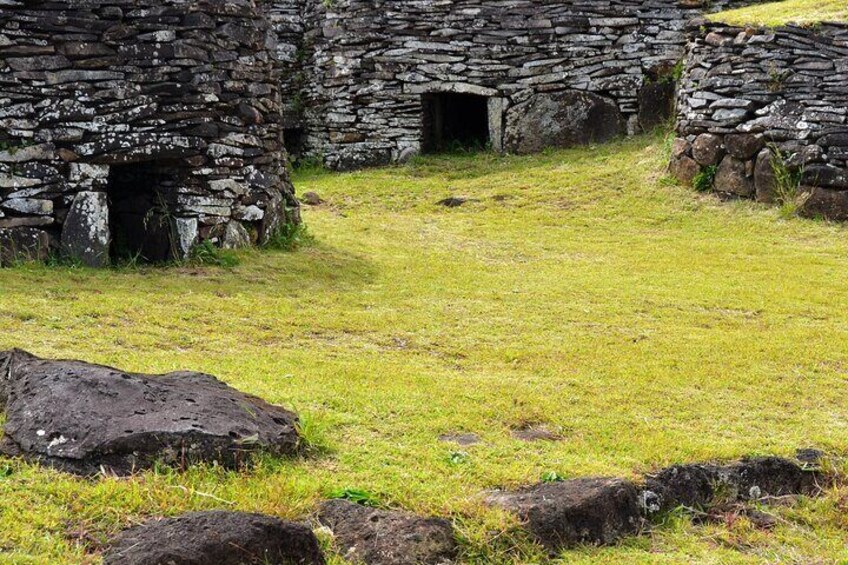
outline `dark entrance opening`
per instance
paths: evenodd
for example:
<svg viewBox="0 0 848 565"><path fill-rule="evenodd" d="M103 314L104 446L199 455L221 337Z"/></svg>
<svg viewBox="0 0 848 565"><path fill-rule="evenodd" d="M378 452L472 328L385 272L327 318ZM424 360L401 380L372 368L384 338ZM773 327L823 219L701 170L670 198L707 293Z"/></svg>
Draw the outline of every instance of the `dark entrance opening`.
<svg viewBox="0 0 848 565"><path fill-rule="evenodd" d="M295 163L299 161L303 155L305 140L305 132L303 128L286 128L283 133L284 144L291 160Z"/></svg>
<svg viewBox="0 0 848 565"><path fill-rule="evenodd" d="M128 262L161 263L175 258L172 249L170 205L165 196L174 183L155 163L136 163L138 164L114 165L110 169L107 191L109 206L109 221L112 240L110 250L111 259L115 262Z"/></svg>
<svg viewBox="0 0 848 565"><path fill-rule="evenodd" d="M490 141L488 104L489 98L484 96L469 94L447 93L429 93L422 97L423 113L422 151L426 153L460 150L471 150L484 149Z"/></svg>

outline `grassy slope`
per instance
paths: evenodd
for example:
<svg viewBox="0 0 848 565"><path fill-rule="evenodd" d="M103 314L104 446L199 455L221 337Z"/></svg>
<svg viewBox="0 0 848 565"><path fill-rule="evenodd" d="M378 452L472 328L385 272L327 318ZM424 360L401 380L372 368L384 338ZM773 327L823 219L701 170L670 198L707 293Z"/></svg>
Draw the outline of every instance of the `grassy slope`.
<svg viewBox="0 0 848 565"><path fill-rule="evenodd" d="M73 356L141 371L202 370L219 375L232 385L301 411L313 436L330 450L314 460L266 462L248 475L196 469L184 475L148 473L132 480L83 481L10 461L12 474L0 481L0 563L80 562L110 532L149 516L213 507L237 508L301 518L328 489L363 487L394 506L452 515L463 536L466 563L539 563L542 555L516 535L499 533L510 525L504 516L481 508L478 495L483 489L533 482L549 469L569 477L593 475L633 476L665 464L758 453L791 454L796 447L817 446L839 454L846 450L848 380L848 239L844 228L805 220L779 220L775 211L747 203L726 204L661 181L662 141L650 138L525 158L492 156L432 158L408 167L347 174L300 174L299 190L316 190L331 204L305 213L318 244L295 254L249 252L236 270L198 269L109 272L29 267L0 271L0 347L23 347L43 356ZM566 552L559 563L737 563L834 561L845 556L847 491L833 490L823 499L776 510L783 519L774 532L755 531L744 518L725 526L694 526L687 518L673 517L651 534L610 549ZM544 423L564 436L561 442L528 444L510 438L510 428L529 422ZM451 431L479 432L485 443L464 449L469 457L458 465L449 462L455 447L436 440ZM432 203L453 194L478 200L450 211Z"/></svg>
<svg viewBox="0 0 848 565"><path fill-rule="evenodd" d="M777 26L789 23L810 24L821 22L848 22L848 2L844 0L784 0L782 1L765 4L739 9L727 11L711 16L713 19L735 25L754 25Z"/></svg>

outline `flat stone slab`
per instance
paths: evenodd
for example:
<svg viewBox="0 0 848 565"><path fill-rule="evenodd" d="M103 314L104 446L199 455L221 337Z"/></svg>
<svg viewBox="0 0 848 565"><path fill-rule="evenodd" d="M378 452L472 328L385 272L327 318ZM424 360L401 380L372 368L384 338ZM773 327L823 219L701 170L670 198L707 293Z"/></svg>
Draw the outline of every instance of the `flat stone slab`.
<svg viewBox="0 0 848 565"><path fill-rule="evenodd" d="M186 514L176 518L150 521L122 532L113 540L104 556L104 565L323 565L325 561L314 533L305 526L280 520L270 516L237 512L211 511Z"/></svg>
<svg viewBox="0 0 848 565"><path fill-rule="evenodd" d="M18 350L0 353L0 401L5 401L6 411L5 435L0 442L0 454L17 456L81 475L95 474L102 470L120 475L127 475L162 463L182 468L193 463L217 463L228 468L238 468L248 461L251 454L259 451L279 455L291 455L297 452L299 439L296 429L297 417L294 413L233 389L210 375L191 372L179 372L156 376L123 372L117 369L76 361L43 360Z"/></svg>
<svg viewBox="0 0 848 565"><path fill-rule="evenodd" d="M440 565L452 562L456 556L458 548L451 523L447 520L439 518L426 518L402 512L382 510L359 505L345 500L331 500L321 505L317 517L318 521L333 532L335 543L342 553L344 558L352 562L370 565Z"/></svg>
<svg viewBox="0 0 848 565"><path fill-rule="evenodd" d="M631 482L613 478L590 478L540 484L515 491L507 491L492 493L487 500L489 504L517 514L532 535L549 550L557 551L580 544L608 545L614 543L623 537L637 533L641 522L637 490Z"/></svg>

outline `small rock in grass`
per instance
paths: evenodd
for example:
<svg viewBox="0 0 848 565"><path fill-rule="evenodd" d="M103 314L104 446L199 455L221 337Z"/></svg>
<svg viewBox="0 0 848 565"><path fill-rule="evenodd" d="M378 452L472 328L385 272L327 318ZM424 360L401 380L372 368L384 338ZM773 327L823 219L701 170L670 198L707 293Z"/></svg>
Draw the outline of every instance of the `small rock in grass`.
<svg viewBox="0 0 848 565"><path fill-rule="evenodd" d="M456 443L461 446L468 446L480 443L481 439L477 434L471 433L451 433L449 434L444 434L439 437L439 441Z"/></svg>
<svg viewBox="0 0 848 565"><path fill-rule="evenodd" d="M104 565L324 565L325 561L314 533L306 526L280 520L271 516L238 512L208 511L187 514L176 518L149 521L120 533L111 543L104 557Z"/></svg>
<svg viewBox="0 0 848 565"><path fill-rule="evenodd" d="M311 206L318 206L324 203L323 199L315 192L307 192L300 196L300 201L305 204Z"/></svg>
<svg viewBox="0 0 848 565"><path fill-rule="evenodd" d="M451 197L438 201L437 204L438 205L450 208L455 208L460 207L470 201L468 198L460 197Z"/></svg>
<svg viewBox="0 0 848 565"><path fill-rule="evenodd" d="M426 518L403 512L381 510L360 505L344 500L332 500L322 504L317 517L318 521L332 531L336 545L341 551L344 558L356 563L360 562L369 565L439 565L450 562L456 557L458 548L451 523L447 520L439 518Z"/></svg>
<svg viewBox="0 0 848 565"><path fill-rule="evenodd" d="M627 481L613 478L595 478L545 483L515 491L495 492L486 499L489 504L517 514L531 534L549 550L555 551L581 544L608 545L637 532L641 524L636 486Z"/></svg>
<svg viewBox="0 0 848 565"><path fill-rule="evenodd" d="M529 442L542 441L558 441L562 439L559 435L551 431L544 425L526 425L512 431L512 436L516 439Z"/></svg>

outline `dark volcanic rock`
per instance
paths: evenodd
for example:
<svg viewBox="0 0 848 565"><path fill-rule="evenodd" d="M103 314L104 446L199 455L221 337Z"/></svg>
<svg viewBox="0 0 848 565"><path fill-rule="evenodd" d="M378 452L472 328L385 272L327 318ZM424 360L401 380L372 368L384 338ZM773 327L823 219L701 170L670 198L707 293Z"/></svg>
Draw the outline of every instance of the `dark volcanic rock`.
<svg viewBox="0 0 848 565"><path fill-rule="evenodd" d="M624 536L635 534L639 528L640 520L637 490L633 484L624 480L599 478L601 479L580 479L562 482L546 483L512 492L500 492L490 495L488 503L515 513L525 522L529 531L548 549L557 550L583 543L598 544L612 544Z"/></svg>
<svg viewBox="0 0 848 565"><path fill-rule="evenodd" d="M721 162L716 173L714 188L716 192L745 198L753 196L755 192L754 180L752 175L748 176L748 170L745 162L730 156L726 156Z"/></svg>
<svg viewBox="0 0 848 565"><path fill-rule="evenodd" d="M517 105L507 113L504 146L507 151L522 154L537 152L552 147L567 147L576 145L608 141L626 132L626 124L618 107L613 101L591 93L572 91L550 93L540 93L533 96L527 101Z"/></svg>
<svg viewBox="0 0 848 565"><path fill-rule="evenodd" d="M317 519L334 533L336 545L341 549L345 558L354 562L363 562L369 565L436 565L449 562L456 557L458 548L450 521L438 518L424 518L406 513L374 509L342 500L332 500L322 504Z"/></svg>
<svg viewBox="0 0 848 565"><path fill-rule="evenodd" d="M251 452L263 451L279 455L294 454L299 446L295 414L233 389L209 375L185 372L156 376L128 373L116 369L75 361L43 361L20 350L1 354L0 398L7 397L5 433L0 449L5 455L17 455L75 473L94 474L102 468L123 475L151 467L156 461L177 466L212 461L234 469L247 460Z"/></svg>
<svg viewBox="0 0 848 565"><path fill-rule="evenodd" d="M725 136L724 141L724 145L728 153L732 156L742 160L748 160L753 158L760 150L764 148L765 144L761 136L750 134L730 134Z"/></svg>
<svg viewBox="0 0 848 565"><path fill-rule="evenodd" d="M75 197L65 221L61 239L62 251L66 256L77 259L87 266L92 267L101 267L109 264L109 248L111 239L109 224L109 213L106 193L92 192L79 192Z"/></svg>
<svg viewBox="0 0 848 565"><path fill-rule="evenodd" d="M818 474L814 472L806 471L794 462L778 457L764 457L744 460L728 467L741 499L755 499L767 496L780 496L794 494L809 494L816 489L816 481Z"/></svg>
<svg viewBox="0 0 848 565"><path fill-rule="evenodd" d="M691 158L685 155L672 158L669 167L669 173L682 184L688 187L692 186L695 178L701 169L697 162Z"/></svg>
<svg viewBox="0 0 848 565"><path fill-rule="evenodd" d="M779 496L793 494L812 494L816 489L817 473L805 470L792 461L776 457L746 459L729 465L704 465L700 464L676 465L662 470L647 478L642 495L643 506L648 514L683 506L690 508L706 508L718 501L726 503L761 498L767 496Z"/></svg>
<svg viewBox="0 0 848 565"><path fill-rule="evenodd" d="M719 476L718 468L714 466L693 464L691 465L676 465L662 470L655 475L648 477L643 494L644 503L649 512L665 511L678 506L684 506L692 508L702 508L707 506L712 500L714 496L714 488L718 482Z"/></svg>
<svg viewBox="0 0 848 565"><path fill-rule="evenodd" d="M321 565L325 563L315 535L305 526L288 522L269 516L236 512L211 511L187 514L173 519L153 520L127 530L118 535L104 557L105 565Z"/></svg>
<svg viewBox="0 0 848 565"><path fill-rule="evenodd" d="M802 192L808 192L809 196L800 210L800 215L810 218L821 218L833 221L848 221L848 191L838 190L834 190L822 187L802 187Z"/></svg>
<svg viewBox="0 0 848 565"><path fill-rule="evenodd" d="M756 160L754 176L756 199L760 202L767 203L771 203L775 201L777 186L777 181L774 169L772 152L768 149L762 149L758 155Z"/></svg>
<svg viewBox="0 0 848 565"><path fill-rule="evenodd" d="M43 260L47 259L52 245L51 239L47 232L33 227L20 227L16 229L6 229L0 228L0 266L7 266L18 261Z"/></svg>
<svg viewBox="0 0 848 565"><path fill-rule="evenodd" d="M469 202L469 199L462 197L450 197L444 199L437 202L437 206L438 205L450 208L455 208L460 207Z"/></svg>

